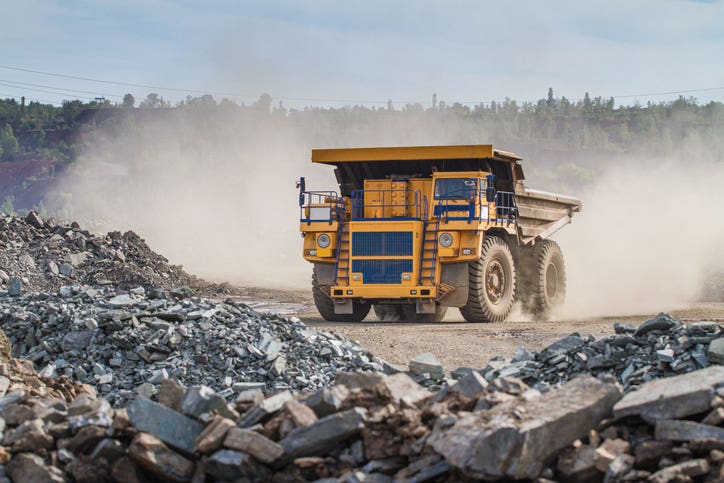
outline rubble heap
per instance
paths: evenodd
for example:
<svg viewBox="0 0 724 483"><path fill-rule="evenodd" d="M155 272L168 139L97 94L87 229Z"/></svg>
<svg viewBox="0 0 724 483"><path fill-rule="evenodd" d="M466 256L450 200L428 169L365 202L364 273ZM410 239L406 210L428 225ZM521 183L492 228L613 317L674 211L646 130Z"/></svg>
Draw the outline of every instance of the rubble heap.
<svg viewBox="0 0 724 483"><path fill-rule="evenodd" d="M52 291L69 284L108 285L112 284L122 288L131 288L136 286L174 288L180 287L203 288L206 284L185 272L180 266L170 265L167 259L151 250L142 238L133 232L111 232L104 236L91 233L81 228L77 223L61 224L52 219L43 220L33 211L24 218L0 214L0 290L15 294L25 291Z"/></svg>
<svg viewBox="0 0 724 483"><path fill-rule="evenodd" d="M250 387L258 387L270 391L284 390L311 391L331 384L337 371L382 371L384 362L344 337L309 329L297 318L288 319L275 315L263 315L243 304L229 300L222 303L159 289L147 290L140 287L127 291L113 289L65 286L53 294L33 294L16 297L0 297L0 325L11 340L16 355L33 361L43 377L67 376L78 382L90 384L116 407L140 394L149 397L155 396L161 383L170 377L188 385L205 384L229 398Z"/></svg>
<svg viewBox="0 0 724 483"><path fill-rule="evenodd" d="M470 372L449 388L435 394L424 389L403 373L387 376L372 373L338 374L335 386L305 395L282 391L264 399L261 389L244 390L231 405L204 385L185 388L170 379L163 382L158 403L140 396L124 409L112 409L105 400L82 395L69 404L61 400L31 398L21 390L0 397L0 414L5 424L0 459L12 481L102 481L131 482L154 481L315 481L459 481L463 479L534 479L576 481L719 481L724 475L724 367L714 366L690 374L649 382L624 396L618 383L582 375L544 394L511 377L488 382L476 372Z"/></svg>
<svg viewBox="0 0 724 483"><path fill-rule="evenodd" d="M40 376L35 370L31 361L13 358L11 344L5 334L0 329L0 394L20 390L32 397L50 397L71 400L80 394L86 393L95 396L96 392L91 386L74 382L67 377L54 378Z"/></svg>
<svg viewBox="0 0 724 483"><path fill-rule="evenodd" d="M621 382L627 393L641 384L652 380L690 372L707 367L712 363L724 363L724 349L720 341L710 348L711 342L722 339L723 329L717 322L705 321L694 323L688 326L669 314L661 314L645 322L637 328L620 323L614 324L615 334L599 339L592 336L584 337L577 333L572 334L533 354L521 347L512 359L498 357L491 360L486 368L481 371L487 380L503 376L515 376L541 390L561 384L580 374L611 375Z"/></svg>

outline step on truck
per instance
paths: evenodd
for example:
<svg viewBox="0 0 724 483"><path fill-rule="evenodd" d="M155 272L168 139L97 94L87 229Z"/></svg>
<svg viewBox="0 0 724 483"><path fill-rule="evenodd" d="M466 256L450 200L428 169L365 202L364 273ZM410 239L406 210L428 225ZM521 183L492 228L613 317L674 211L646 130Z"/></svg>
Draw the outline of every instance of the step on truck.
<svg viewBox="0 0 724 483"><path fill-rule="evenodd" d="M335 149L314 149L311 162L333 165L340 191L307 191L304 178L299 179L300 228L303 239L303 257L313 264L312 287L315 305L323 318L330 321L362 321L373 308L380 320L441 321L448 307L457 307L468 322L499 322L508 317L515 302L520 302L523 310L543 319L564 302L566 287L565 265L560 247L549 237L571 221L573 214L581 210L581 201L572 197L525 188L521 158L512 153L494 149L492 145L437 146Z"/></svg>

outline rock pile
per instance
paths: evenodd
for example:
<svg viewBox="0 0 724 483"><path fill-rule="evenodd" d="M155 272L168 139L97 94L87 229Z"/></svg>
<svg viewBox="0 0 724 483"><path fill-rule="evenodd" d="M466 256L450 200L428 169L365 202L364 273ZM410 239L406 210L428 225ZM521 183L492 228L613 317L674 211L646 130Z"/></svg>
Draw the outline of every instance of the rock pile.
<svg viewBox="0 0 724 483"><path fill-rule="evenodd" d="M12 342L16 356L26 358L34 362L41 375L49 377L64 375L78 382L90 384L116 407L139 395L155 397L163 380L173 378L187 385L205 384L229 398L253 386L272 392L287 389L310 391L332 384L336 371L383 371L383 362L355 343L340 336L307 328L299 319L260 314L241 303L230 301L222 303L189 296L184 291L147 290L139 287L126 291L113 289L65 286L53 294L40 293L15 297L0 297L0 324Z"/></svg>
<svg viewBox="0 0 724 483"><path fill-rule="evenodd" d="M612 375L621 383L627 392L641 384L652 380L690 372L707 367L712 363L724 363L724 342L722 326L715 322L703 321L686 326L670 314L661 314L636 328L618 323L614 325L615 334L599 339L592 336L584 337L576 332L554 343L537 353L532 354L523 348L519 349L512 359L494 358L481 372L487 380L499 377L514 376L541 390L564 383L579 374Z"/></svg>
<svg viewBox="0 0 724 483"><path fill-rule="evenodd" d="M93 234L81 228L77 223L61 224L52 219L43 220L33 211L24 218L0 214L0 291L8 291L12 296L27 291L56 291L60 286L72 284L107 285L111 284L123 288L131 288L136 286L173 288L184 287L207 289L208 285L183 271L181 267L170 265L164 257L152 251L138 235L131 231L125 233L111 232L105 235Z"/></svg>
<svg viewBox="0 0 724 483"><path fill-rule="evenodd" d="M0 414L5 424L0 460L12 481L104 481L131 482L154 481L321 481L333 482L442 481L514 479L537 479L541 481L717 481L724 477L724 367L714 366L690 374L647 383L624 396L619 384L583 375L543 394L513 378L496 379L490 384L476 372L469 372L455 384L437 394L425 390L405 374L339 373L335 385L307 396L283 391L266 398L259 389L244 390L231 405L204 385L185 388L170 379L163 382L158 404L140 396L124 409L112 409L106 401L83 394L70 403L61 400L30 398L20 390L0 397Z"/></svg>

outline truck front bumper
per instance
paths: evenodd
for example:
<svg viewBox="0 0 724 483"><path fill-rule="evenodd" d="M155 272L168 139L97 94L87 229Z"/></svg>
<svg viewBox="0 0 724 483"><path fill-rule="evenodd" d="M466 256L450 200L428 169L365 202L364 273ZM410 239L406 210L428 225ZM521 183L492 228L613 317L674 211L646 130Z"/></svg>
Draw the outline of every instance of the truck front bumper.
<svg viewBox="0 0 724 483"><path fill-rule="evenodd" d="M391 299L434 299L437 295L437 288L433 286L372 285L358 285L356 286L332 286L330 289L330 297L333 299L363 299L368 300Z"/></svg>

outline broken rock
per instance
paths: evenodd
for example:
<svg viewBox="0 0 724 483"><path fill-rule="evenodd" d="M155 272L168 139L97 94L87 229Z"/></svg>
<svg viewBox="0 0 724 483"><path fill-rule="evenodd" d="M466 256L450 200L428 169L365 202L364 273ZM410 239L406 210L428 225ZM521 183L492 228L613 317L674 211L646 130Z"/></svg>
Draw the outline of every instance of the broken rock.
<svg viewBox="0 0 724 483"><path fill-rule="evenodd" d="M202 424L192 419L145 398L139 397L130 404L127 409L129 419L136 429L149 433L170 445L189 453L193 453L196 441L204 428Z"/></svg>
<svg viewBox="0 0 724 483"><path fill-rule="evenodd" d="M724 385L724 366L711 366L691 373L648 382L642 385L639 389L624 396L614 407L614 414L617 418L636 415L651 423L661 420L681 418L706 411L710 409L715 387L719 385Z"/></svg>
<svg viewBox="0 0 724 483"><path fill-rule="evenodd" d="M469 477L487 479L496 478L533 479L539 475L545 462L562 449L588 433L589 429L610 415L612 407L621 398L621 391L616 385L605 383L590 376L581 376L542 396L521 402L516 400L500 404L484 414L475 413L464 416L449 428L435 428L428 442L436 451L444 456L450 465L457 468ZM515 409L518 416L513 415Z"/></svg>
<svg viewBox="0 0 724 483"><path fill-rule="evenodd" d="M190 481L194 471L194 464L189 460L169 449L161 440L149 434L143 433L139 433L133 440L129 448L128 452L132 459L145 469L157 476L163 479L181 482Z"/></svg>

